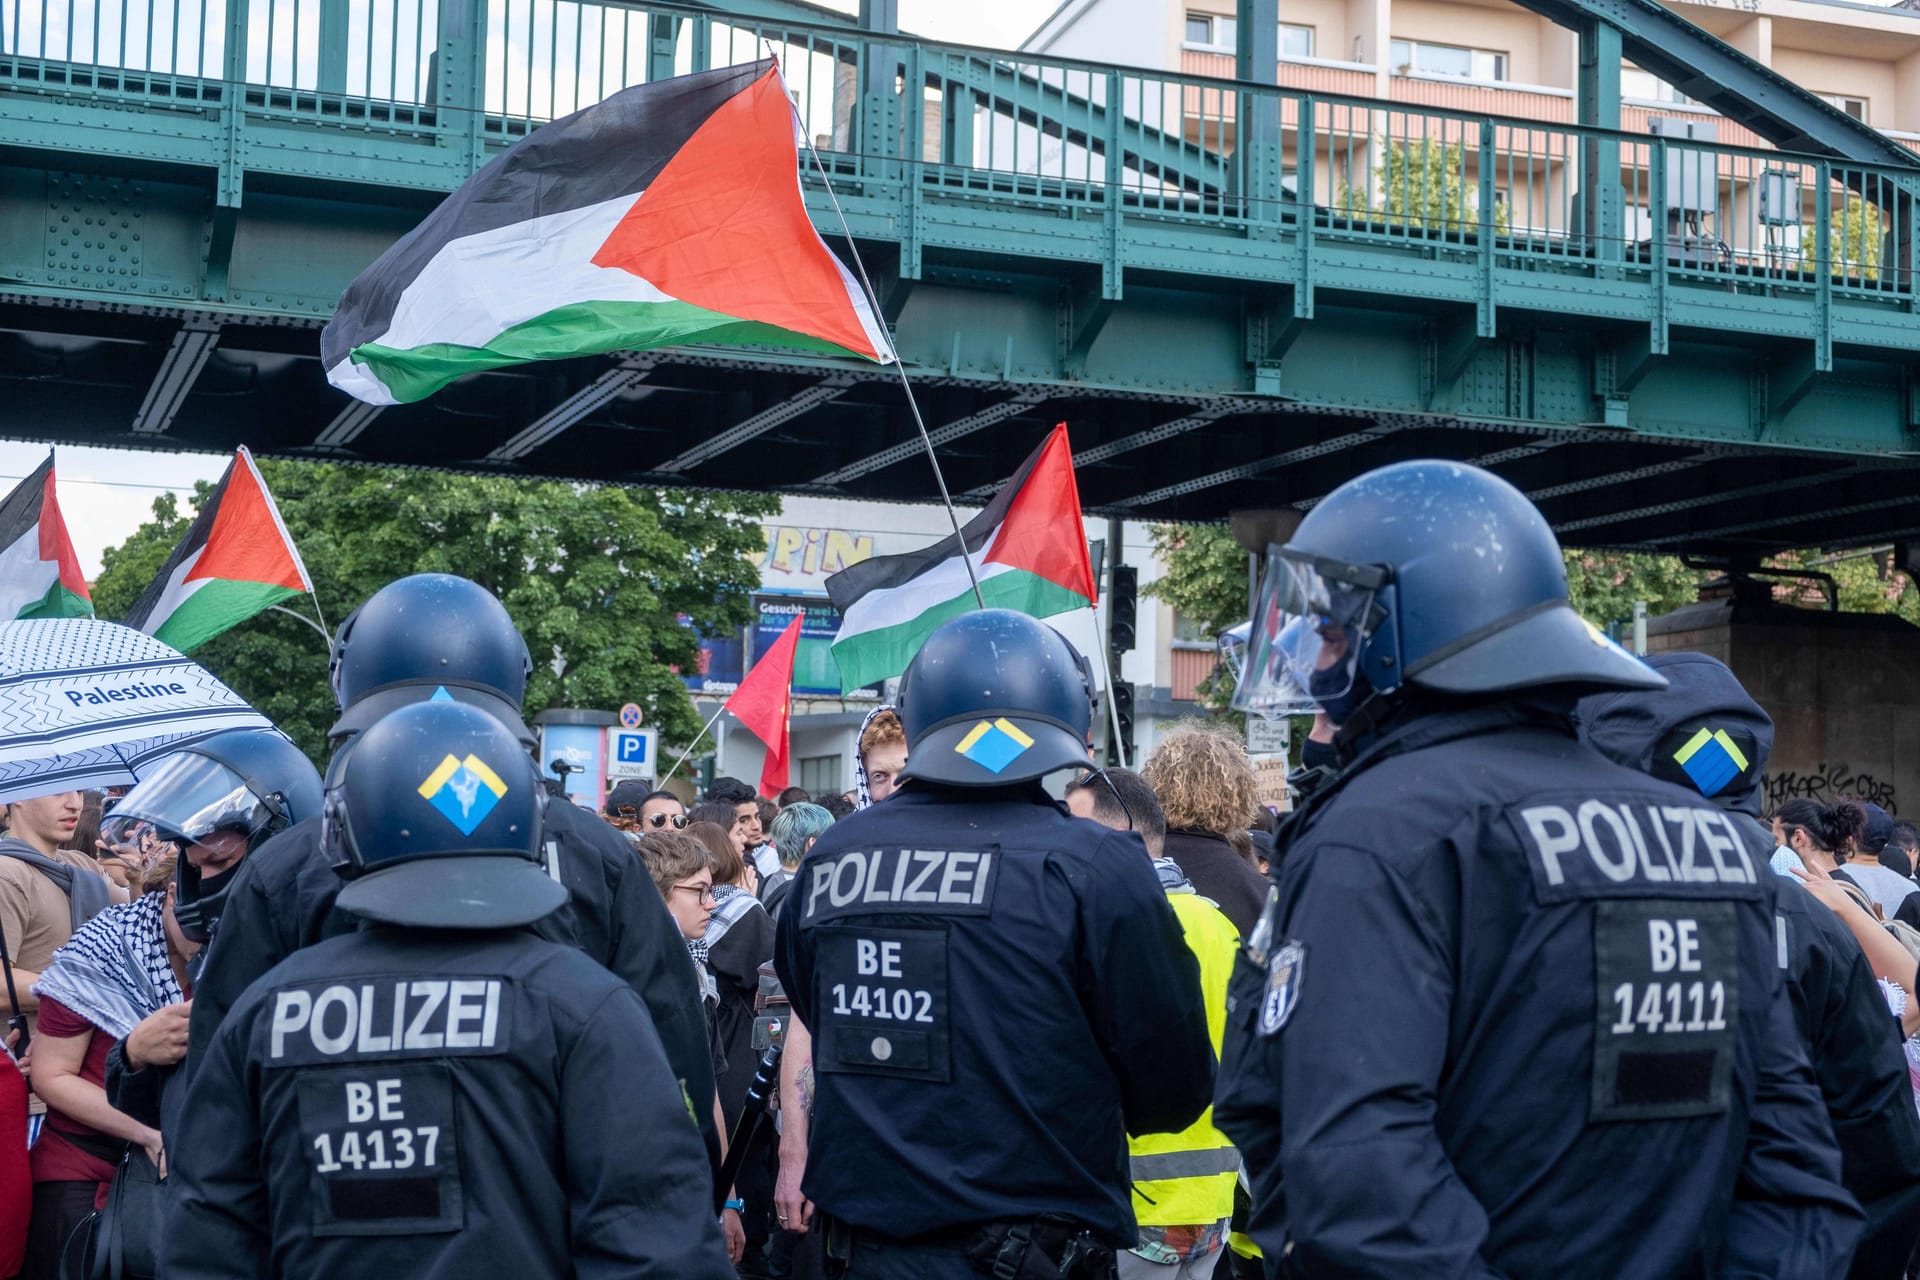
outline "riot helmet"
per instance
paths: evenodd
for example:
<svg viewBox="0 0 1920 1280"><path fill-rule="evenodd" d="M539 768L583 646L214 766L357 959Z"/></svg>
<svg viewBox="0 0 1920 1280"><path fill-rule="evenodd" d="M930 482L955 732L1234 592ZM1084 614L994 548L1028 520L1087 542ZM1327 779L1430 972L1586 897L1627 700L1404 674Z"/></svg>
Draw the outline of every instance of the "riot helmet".
<svg viewBox="0 0 1920 1280"><path fill-rule="evenodd" d="M1093 768L1087 745L1092 707L1080 655L1057 631L1023 614L994 609L967 613L943 624L927 638L902 677L897 704L910 749L903 777L960 786L996 786L1032 780L1067 767Z"/></svg>
<svg viewBox="0 0 1920 1280"><path fill-rule="evenodd" d="M521 718L520 709L532 667L526 644L499 599L475 582L450 574L416 574L388 584L363 603L339 627L330 658L330 682L343 713L328 735L335 740L361 732L397 707L430 698L471 703L491 712L530 748L537 739Z"/></svg>
<svg viewBox="0 0 1920 1280"><path fill-rule="evenodd" d="M1309 512L1287 544L1269 547L1234 705L1265 714L1325 712L1337 723L1351 727L1362 707L1409 686L1455 695L1491 695L1556 685L1575 691L1665 688L1665 680L1572 611L1560 546L1540 512L1513 485L1486 471L1454 461L1414 461L1378 468L1342 485Z"/></svg>
<svg viewBox="0 0 1920 1280"><path fill-rule="evenodd" d="M303 753L281 733L269 730L235 730L211 736L157 760L102 821L102 839L110 845L138 845L151 841L170 843L177 849L174 913L183 934L192 941L208 942L240 859L275 833L321 812L321 776Z"/></svg>
<svg viewBox="0 0 1920 1280"><path fill-rule="evenodd" d="M337 900L342 909L376 922L431 928L490 929L528 924L556 910L568 898L566 889L548 875L541 861L546 794L522 745L495 717L476 707L445 699L401 706L364 731L336 755L328 770L321 839L338 872L348 880Z"/></svg>

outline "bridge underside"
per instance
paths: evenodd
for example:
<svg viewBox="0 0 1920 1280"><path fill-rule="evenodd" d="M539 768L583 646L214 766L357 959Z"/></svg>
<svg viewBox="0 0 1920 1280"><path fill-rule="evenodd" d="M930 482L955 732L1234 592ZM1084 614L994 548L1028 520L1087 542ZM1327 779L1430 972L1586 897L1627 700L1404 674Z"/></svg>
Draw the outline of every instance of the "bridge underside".
<svg viewBox="0 0 1920 1280"><path fill-rule="evenodd" d="M1364 468L1422 455L1470 461L1502 473L1536 500L1568 544L1749 558L1787 547L1860 544L1920 536L1920 477L1912 460L1768 444L1766 401L1779 362L1764 349L1676 339L1653 370L1626 368L1618 348L1553 317L1512 318L1499 340L1454 351L1433 315L1331 308L1323 298L1319 319L1289 359L1315 400L1025 383L976 366L999 359L1007 344L957 339L946 367L914 366L913 381L953 492L979 501L1057 420L1069 423L1088 511L1142 518L1214 521L1238 506L1309 504ZM424 403L378 409L345 401L327 386L316 355L318 320L223 315L217 325L168 308L0 294L0 435L114 448L225 450L246 442L258 455L444 468L487 474L817 494L897 501L931 501L935 485L893 370L697 348L549 364L470 378ZM1595 404L1596 380L1644 379L1683 378L1699 389L1685 438L1601 425L1538 420ZM1167 342L1165 334L1200 322L1190 305L1119 345L1140 374L1204 348ZM1817 394L1905 402L1907 387L1865 373L1847 379L1844 360ZM1437 405L1429 413L1381 409L1425 396ZM1237 326L1239 301L1226 299L1217 323ZM1325 403L1343 385L1348 405Z"/></svg>

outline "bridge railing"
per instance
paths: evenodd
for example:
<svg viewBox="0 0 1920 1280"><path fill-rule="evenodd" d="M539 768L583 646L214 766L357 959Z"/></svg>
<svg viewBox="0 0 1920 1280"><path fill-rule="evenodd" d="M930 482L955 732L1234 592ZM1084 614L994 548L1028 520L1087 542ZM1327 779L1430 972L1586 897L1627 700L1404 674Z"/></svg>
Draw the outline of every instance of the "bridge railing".
<svg viewBox="0 0 1920 1280"><path fill-rule="evenodd" d="M1491 268L1566 265L1811 295L1913 299L1919 172L1756 150L928 42L906 37L614 0L0 0L0 92L55 92L213 110L237 103L249 116L468 145L474 162L539 125L635 84L775 54L807 136L849 193L940 193L1080 214L1163 219L1229 228L1309 228L1317 240L1397 246L1430 258L1472 258ZM1270 140L1264 155L1239 144L1248 134Z"/></svg>

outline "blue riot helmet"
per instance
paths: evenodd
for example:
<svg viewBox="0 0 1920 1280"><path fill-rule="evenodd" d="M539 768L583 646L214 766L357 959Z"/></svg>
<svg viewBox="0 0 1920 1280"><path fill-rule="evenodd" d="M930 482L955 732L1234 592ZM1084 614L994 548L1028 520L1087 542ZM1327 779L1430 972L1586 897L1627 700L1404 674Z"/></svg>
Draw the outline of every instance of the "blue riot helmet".
<svg viewBox="0 0 1920 1280"><path fill-rule="evenodd" d="M899 690L898 709L909 744L908 764L901 777L960 786L995 786L1032 780L1067 767L1093 768L1087 746L1092 710L1083 662L1075 650L1057 631L1023 614L995 609L968 613L944 623L929 636L906 669Z"/></svg>
<svg viewBox="0 0 1920 1280"><path fill-rule="evenodd" d="M1665 688L1665 680L1572 611L1560 546L1540 513L1516 488L1489 472L1459 462L1417 461L1381 467L1339 487L1307 515L1286 545L1270 548L1254 614L1249 659L1234 702L1244 709L1325 710L1335 722L1349 726L1374 695L1391 695L1408 685L1454 695L1492 695L1550 685L1586 691L1610 688Z"/></svg>
<svg viewBox="0 0 1920 1280"><path fill-rule="evenodd" d="M473 703L493 714L531 748L537 739L521 718L520 709L532 667L526 644L499 599L475 582L449 574L417 574L389 583L364 602L339 628L330 659L330 677L342 714L328 735L335 740L362 732L394 708L427 698Z"/></svg>
<svg viewBox="0 0 1920 1280"><path fill-rule="evenodd" d="M546 798L525 748L497 718L477 707L446 699L402 706L359 734L335 759L328 772L321 840L347 882L337 898L340 907L371 921L429 928L488 929L530 924L566 902L567 890L548 875L540 858Z"/></svg>
<svg viewBox="0 0 1920 1280"><path fill-rule="evenodd" d="M273 730L235 730L211 736L157 760L103 820L101 837L110 845L152 850L169 843L177 850L174 912L182 933L192 941L208 942L240 858L278 831L321 812L321 777L307 757L287 738Z"/></svg>

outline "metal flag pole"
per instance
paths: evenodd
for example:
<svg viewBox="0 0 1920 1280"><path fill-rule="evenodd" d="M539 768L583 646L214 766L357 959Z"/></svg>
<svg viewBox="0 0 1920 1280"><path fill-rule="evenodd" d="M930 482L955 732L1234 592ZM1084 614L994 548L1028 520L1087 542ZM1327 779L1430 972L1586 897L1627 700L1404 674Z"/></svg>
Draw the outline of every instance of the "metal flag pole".
<svg viewBox="0 0 1920 1280"><path fill-rule="evenodd" d="M685 762L726 711L726 704L723 700L722 705L706 723L689 746L675 762L668 772L658 782L657 787L663 787Z"/></svg>
<svg viewBox="0 0 1920 1280"><path fill-rule="evenodd" d="M1130 769L1131 765L1121 730L1117 706L1114 696L1114 678L1109 659L1108 646L1095 640L1099 653L1107 694L1106 700L1109 713L1111 741L1120 761L1120 767Z"/></svg>
<svg viewBox="0 0 1920 1280"><path fill-rule="evenodd" d="M934 474L942 503L945 508L968 575L977 606L984 610L986 606L974 565L929 432L898 350L893 348L894 364L913 419ZM880 305L832 183L796 106L794 117L798 132L822 181L852 257L866 298L876 322L884 326ZM779 61L770 44L762 38L778 73Z"/></svg>
<svg viewBox="0 0 1920 1280"><path fill-rule="evenodd" d="M295 611L279 605L269 605L269 611L278 612L297 619L316 631L320 634L330 650L333 642L331 636L324 626L323 622L318 622ZM316 612L318 612L318 606L316 601Z"/></svg>

